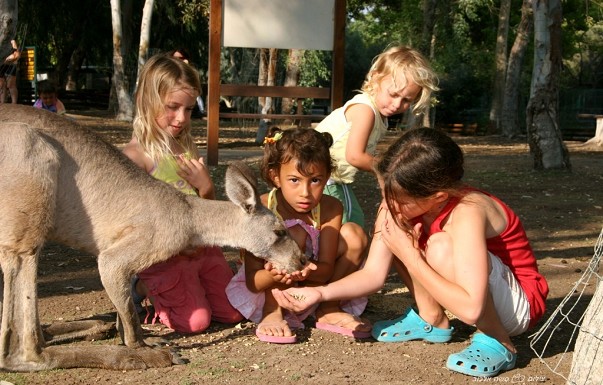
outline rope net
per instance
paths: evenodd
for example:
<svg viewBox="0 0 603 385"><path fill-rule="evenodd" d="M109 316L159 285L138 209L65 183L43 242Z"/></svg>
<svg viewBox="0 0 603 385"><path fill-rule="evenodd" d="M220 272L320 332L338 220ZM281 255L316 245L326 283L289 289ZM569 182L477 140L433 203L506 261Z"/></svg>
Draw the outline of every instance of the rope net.
<svg viewBox="0 0 603 385"><path fill-rule="evenodd" d="M598 307L588 310L592 314L600 314L602 303L590 303L589 297L602 281L602 276L598 273L603 249L603 228L595 245L593 256L586 270L539 330L530 336L530 346L537 356L551 371L565 379L569 384L574 384L560 369L562 363L567 360L571 362L573 356L569 353L580 332L592 334L598 341L603 341L603 334L584 329L583 322L587 307L592 306ZM562 329L571 328L568 340L556 363L552 365L543 359L546 353L552 350L551 341L558 345L564 343L556 334L560 334Z"/></svg>

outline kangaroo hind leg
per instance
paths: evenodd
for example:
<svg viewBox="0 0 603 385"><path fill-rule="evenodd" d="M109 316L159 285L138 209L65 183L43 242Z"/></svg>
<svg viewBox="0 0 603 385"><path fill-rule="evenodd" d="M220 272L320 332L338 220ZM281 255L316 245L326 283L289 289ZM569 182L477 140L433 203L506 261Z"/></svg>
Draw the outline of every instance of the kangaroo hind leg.
<svg viewBox="0 0 603 385"><path fill-rule="evenodd" d="M34 370L45 369L48 365L40 354L44 346L44 341L40 325L37 304L37 289L36 284L38 256L53 221L59 164L59 156L52 144L36 131L23 124L3 123L0 127L0 192L3 202L0 206L0 264L3 274L3 286L2 323L0 329L0 367L15 370Z"/></svg>

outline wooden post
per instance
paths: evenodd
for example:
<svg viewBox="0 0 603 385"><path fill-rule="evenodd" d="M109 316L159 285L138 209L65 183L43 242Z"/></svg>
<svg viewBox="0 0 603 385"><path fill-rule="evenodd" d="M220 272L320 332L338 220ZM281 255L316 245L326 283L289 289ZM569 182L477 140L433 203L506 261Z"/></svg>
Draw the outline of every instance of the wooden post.
<svg viewBox="0 0 603 385"><path fill-rule="evenodd" d="M224 0L210 0L209 52L208 75L207 112L207 155L206 160L208 165L217 165L218 161L219 126L219 106L221 89L220 66L220 61L222 41L222 20L224 4ZM343 105L344 63L345 43L346 0L334 0L334 31L331 99L331 108L335 109Z"/></svg>
<svg viewBox="0 0 603 385"><path fill-rule="evenodd" d="M207 99L208 103L207 130L207 156L206 160L208 165L218 165L219 124L220 82L221 84L220 72L221 40L222 32L222 10L223 0L211 0L210 5L209 49L208 76L208 95Z"/></svg>
<svg viewBox="0 0 603 385"><path fill-rule="evenodd" d="M603 378L603 291L603 286L600 281L596 290L585 312L583 318L575 345L570 372L567 384L583 385L600 384Z"/></svg>

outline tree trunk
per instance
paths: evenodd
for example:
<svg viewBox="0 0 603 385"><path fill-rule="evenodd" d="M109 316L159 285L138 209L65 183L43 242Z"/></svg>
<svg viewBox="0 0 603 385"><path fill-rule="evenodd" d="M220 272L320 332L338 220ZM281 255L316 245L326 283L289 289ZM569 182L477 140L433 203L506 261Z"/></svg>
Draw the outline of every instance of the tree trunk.
<svg viewBox="0 0 603 385"><path fill-rule="evenodd" d="M507 47L509 24L510 6L511 0L501 0L500 4L499 19L496 42L495 59L496 67L494 80L492 102L490 112L490 123L488 133L493 134L500 132L500 118L502 107L505 84L507 64Z"/></svg>
<svg viewBox="0 0 603 385"><path fill-rule="evenodd" d="M274 48L261 50L258 83L259 86L275 86L276 69L278 50ZM273 112L272 97L259 97L258 101L261 108L261 113L265 114Z"/></svg>
<svg viewBox="0 0 603 385"><path fill-rule="evenodd" d="M271 48L269 49L260 49L260 58L258 78L258 86L274 86L275 84L278 49ZM273 121L270 119L261 119L259 122L259 126L256 135L256 143L262 144L269 129L268 125ZM263 114L267 114L273 111L272 97L258 97L259 110Z"/></svg>
<svg viewBox="0 0 603 385"><path fill-rule="evenodd" d="M601 384L603 377L603 285L600 281L596 290L586 310L575 345L571 369L568 378L568 384L580 385Z"/></svg>
<svg viewBox="0 0 603 385"><path fill-rule="evenodd" d="M427 57L433 60L433 52L432 47L433 33L436 21L436 10L437 0L423 0L423 19L422 34L420 44L420 51Z"/></svg>
<svg viewBox="0 0 603 385"><path fill-rule="evenodd" d="M521 132L519 124L519 90L522 66L533 25L533 21L532 0L524 0L522 7L522 15L515 40L509 56L502 107L501 118L501 127L503 135L509 138L513 138L519 135Z"/></svg>
<svg viewBox="0 0 603 385"><path fill-rule="evenodd" d="M134 25L134 0L120 0L121 4L121 30L122 34L121 49L124 72L124 84L129 93L132 94L132 90L131 87L134 82L133 79L136 75L137 71L137 59L138 45L136 44L134 35L136 30L139 27Z"/></svg>
<svg viewBox="0 0 603 385"><path fill-rule="evenodd" d="M284 86L297 86L299 81L302 59L303 61L304 50L294 49L290 49L288 53L288 57L287 64ZM289 98L283 98L281 105L281 111L285 114L292 113L296 107L296 100Z"/></svg>
<svg viewBox="0 0 603 385"><path fill-rule="evenodd" d="M84 57L85 52L82 46L83 40L80 40L80 44L73 52L69 61L66 79L65 84L65 90L70 91L78 91L77 77L78 71L82 64Z"/></svg>
<svg viewBox="0 0 603 385"><path fill-rule="evenodd" d="M118 108L116 119L119 120L131 121L133 115L132 100L125 84L124 68L122 52L121 46L122 42L122 34L121 13L120 0L111 0L112 27L113 33L113 63L114 71L112 79L117 98Z"/></svg>
<svg viewBox="0 0 603 385"><path fill-rule="evenodd" d="M151 25L154 2L154 0L145 0L142 17L140 38L138 54L138 58L137 79L139 78L142 68L148 58L148 52L150 43L150 39Z"/></svg>
<svg viewBox="0 0 603 385"><path fill-rule="evenodd" d="M17 28L18 14L18 0L2 0L0 3L0 58L5 58L12 53L12 47L10 41L15 38ZM21 45L21 42L17 43Z"/></svg>
<svg viewBox="0 0 603 385"><path fill-rule="evenodd" d="M528 141L533 158L535 169L571 169L569 153L563 141L558 122L558 94L559 74L561 66L561 5L560 0L534 0L533 6L534 12L534 64L530 98L527 108L527 119Z"/></svg>
<svg viewBox="0 0 603 385"><path fill-rule="evenodd" d="M420 51L423 55L433 61L433 35L436 19L436 12L437 0L424 0L422 9L423 13L423 23L421 40L420 45ZM428 107L421 116L414 116L414 114L410 114L410 118L408 120L408 127L417 127L421 126L426 127L432 127L435 119L435 109Z"/></svg>
<svg viewBox="0 0 603 385"><path fill-rule="evenodd" d="M268 64L269 58L268 49L263 48L259 50L258 80L258 86L263 86L267 85L268 68ZM265 97L258 97L258 108L259 112L263 111L266 103L265 101Z"/></svg>

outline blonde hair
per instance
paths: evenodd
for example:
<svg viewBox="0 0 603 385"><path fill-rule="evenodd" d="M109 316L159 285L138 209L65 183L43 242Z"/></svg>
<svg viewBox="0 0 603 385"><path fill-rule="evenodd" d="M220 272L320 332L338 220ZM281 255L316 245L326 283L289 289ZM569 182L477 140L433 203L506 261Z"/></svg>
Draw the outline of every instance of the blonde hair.
<svg viewBox="0 0 603 385"><path fill-rule="evenodd" d="M375 95L381 81L387 76L391 76L397 91L402 90L411 81L417 84L422 89L418 99L414 104L412 111L416 114L424 112L429 107L430 103L431 93L438 90L438 78L425 57L418 51L409 47L403 46L395 46L386 50L375 58L362 86L361 90L371 96Z"/></svg>
<svg viewBox="0 0 603 385"><path fill-rule="evenodd" d="M161 129L157 122L157 118L163 114L165 110L164 102L167 94L177 88L190 90L200 95L200 83L199 76L195 68L183 61L162 54L158 54L150 58L145 64L141 73L135 97L136 113L133 124L133 133L144 152L154 160L158 160L166 154L172 154L170 143L173 139L182 146L185 151L196 152L196 148L192 137L190 123L184 127L177 137L173 137L167 132Z"/></svg>

